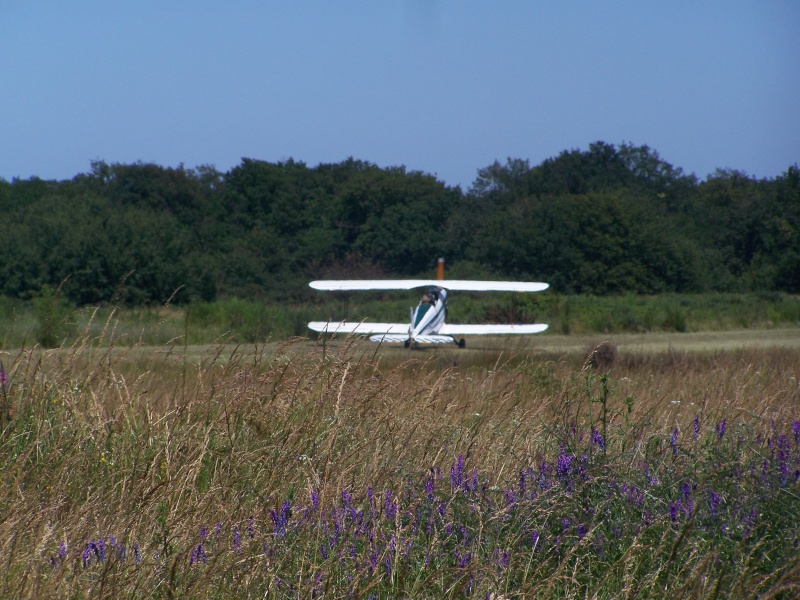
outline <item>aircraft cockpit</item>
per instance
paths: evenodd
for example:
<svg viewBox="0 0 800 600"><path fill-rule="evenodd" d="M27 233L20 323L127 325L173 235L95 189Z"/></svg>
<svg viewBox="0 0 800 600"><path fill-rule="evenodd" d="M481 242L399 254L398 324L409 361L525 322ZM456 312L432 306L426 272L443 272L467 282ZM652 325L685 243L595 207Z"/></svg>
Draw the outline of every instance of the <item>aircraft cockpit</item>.
<svg viewBox="0 0 800 600"><path fill-rule="evenodd" d="M440 288L433 288L427 292L422 295L420 302L422 304L430 304L435 306L439 300L441 296L440 292Z"/></svg>

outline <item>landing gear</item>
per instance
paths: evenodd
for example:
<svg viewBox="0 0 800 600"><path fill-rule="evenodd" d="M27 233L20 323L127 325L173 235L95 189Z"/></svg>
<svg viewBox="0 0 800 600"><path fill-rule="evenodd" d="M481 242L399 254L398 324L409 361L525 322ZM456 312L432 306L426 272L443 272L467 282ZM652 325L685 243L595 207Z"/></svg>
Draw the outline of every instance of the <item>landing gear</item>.
<svg viewBox="0 0 800 600"><path fill-rule="evenodd" d="M409 339L405 340L404 345L405 348L409 348L411 343Z"/></svg>
<svg viewBox="0 0 800 600"><path fill-rule="evenodd" d="M466 342L464 338L461 338L457 343L458 347L462 349L465 348L466 344Z"/></svg>

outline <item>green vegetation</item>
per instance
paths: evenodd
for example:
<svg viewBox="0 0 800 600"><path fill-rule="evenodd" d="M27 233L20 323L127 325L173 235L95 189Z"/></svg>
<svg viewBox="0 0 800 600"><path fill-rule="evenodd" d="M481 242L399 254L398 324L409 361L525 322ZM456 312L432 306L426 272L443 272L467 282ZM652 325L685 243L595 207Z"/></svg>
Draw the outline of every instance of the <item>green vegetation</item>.
<svg viewBox="0 0 800 600"><path fill-rule="evenodd" d="M596 295L726 292L800 293L800 171L795 164L779 178L758 180L736 171L719 171L702 182L674 167L648 147L597 142L584 151L565 151L535 167L516 158L481 169L471 189L449 188L432 176L400 167L384 169L354 159L312 167L291 160L275 164L249 159L224 174L210 167L172 169L150 164L92 164L92 170L69 181L0 180L0 296L30 300L59 287L71 305L155 306L240 298L273 304L289 300L316 302L307 281L324 277L379 277L432 275L437 257L446 257L450 278L513 278L548 281L559 294ZM674 328L682 327L679 310L672 314Z"/></svg>
<svg viewBox="0 0 800 600"><path fill-rule="evenodd" d="M73 307L47 287L44 293L32 302L0 298L0 349L41 345L45 347L68 346L82 335L98 336L113 316L115 337L122 344L142 343L148 345L179 344L246 343L283 340L295 336L310 336L306 323L312 320L344 318L346 310L350 320L407 321L409 307L418 300L412 291L407 294L379 294L367 293L350 295L346 304L342 298L320 293L314 303L271 303L253 300L231 299L156 307ZM800 298L783 293L695 294L665 294L654 296L611 296L561 295L548 292L543 294L513 295L460 294L450 307L448 321L469 323L486 322L542 322L551 324L547 334L592 334L705 331L794 327L800 324Z"/></svg>
<svg viewBox="0 0 800 600"><path fill-rule="evenodd" d="M83 337L60 350L3 353L0 446L0 554L3 558L0 596L19 598L152 598L175 597L248 598L697 598L797 596L800 495L800 355L796 349L700 354L628 355L599 348L587 355L496 358L480 363L470 353L441 351L421 361L382 355L351 340L334 346L284 345L265 355L261 346L244 353L223 344L191 362L171 348L115 347L116 325L109 321L97 337Z"/></svg>

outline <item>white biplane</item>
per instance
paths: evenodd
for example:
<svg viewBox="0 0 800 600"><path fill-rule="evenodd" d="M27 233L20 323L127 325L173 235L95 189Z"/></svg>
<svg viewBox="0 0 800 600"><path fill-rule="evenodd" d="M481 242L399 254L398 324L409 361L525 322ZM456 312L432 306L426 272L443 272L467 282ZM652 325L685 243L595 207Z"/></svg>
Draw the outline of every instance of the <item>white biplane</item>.
<svg viewBox="0 0 800 600"><path fill-rule="evenodd" d="M341 334L370 334L370 340L376 342L403 342L406 347L416 347L421 343L454 343L463 348L465 344L464 338L457 340L455 336L466 335L486 335L533 334L542 332L548 328L548 324L445 324L449 291L480 291L535 292L544 291L550 286L546 283L528 282L457 280L446 280L442 279L443 268L440 260L439 279L377 280L328 280L314 281L309 284L314 289L325 291L386 290L410 290L418 288L430 288L424 292L418 305L410 310L410 323L388 323L317 321L308 323L308 328L318 333Z"/></svg>

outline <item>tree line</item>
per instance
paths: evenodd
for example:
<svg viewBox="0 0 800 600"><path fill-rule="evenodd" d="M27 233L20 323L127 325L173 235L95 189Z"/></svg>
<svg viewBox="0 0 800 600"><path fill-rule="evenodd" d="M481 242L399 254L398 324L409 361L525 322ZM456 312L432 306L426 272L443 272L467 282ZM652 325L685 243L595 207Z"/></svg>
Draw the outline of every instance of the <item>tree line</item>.
<svg viewBox="0 0 800 600"><path fill-rule="evenodd" d="M469 191L447 186L432 175L399 167L384 168L356 159L313 167L293 160L275 163L246 158L225 174L210 166L169 168L147 163L123 164L92 163L90 171L64 181L0 179L0 295L26 300L54 288L76 306L110 302L131 305L238 297L280 301L310 297L306 282L315 278L432 276L438 256L447 257L449 277L542 280L559 292L596 294L725 291L780 291L800 294L800 171L795 164L779 177L759 180L736 170L720 170L701 181L664 161L654 149L626 144L617 146L598 141L585 150L567 150L533 167L526 160L512 159L480 169Z"/></svg>

